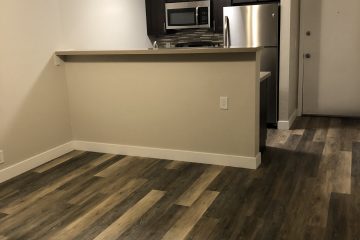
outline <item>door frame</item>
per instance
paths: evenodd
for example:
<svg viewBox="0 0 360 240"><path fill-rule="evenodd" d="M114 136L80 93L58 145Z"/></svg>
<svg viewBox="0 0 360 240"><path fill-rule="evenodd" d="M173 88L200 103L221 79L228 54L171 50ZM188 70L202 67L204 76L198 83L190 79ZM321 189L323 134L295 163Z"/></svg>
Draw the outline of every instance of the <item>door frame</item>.
<svg viewBox="0 0 360 240"><path fill-rule="evenodd" d="M305 12L304 10L303 1L300 0L300 17L299 36L299 64L298 68L299 72L298 81L298 116L302 116L303 114L303 92L304 72L304 34L303 34L305 30L304 27L304 23L303 21Z"/></svg>

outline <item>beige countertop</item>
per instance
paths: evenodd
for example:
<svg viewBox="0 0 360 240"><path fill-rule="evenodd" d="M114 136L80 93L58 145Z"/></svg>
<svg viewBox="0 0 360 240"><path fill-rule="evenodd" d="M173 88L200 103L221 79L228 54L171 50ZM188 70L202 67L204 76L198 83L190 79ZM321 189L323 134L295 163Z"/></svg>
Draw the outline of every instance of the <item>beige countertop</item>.
<svg viewBox="0 0 360 240"><path fill-rule="evenodd" d="M149 49L127 50L66 50L56 51L55 54L60 57L63 56L103 56L126 55L173 55L196 54L212 54L217 53L215 54L222 53L243 53L256 52L262 49L262 47L255 47L251 48L184 48L178 49L180 48L164 49Z"/></svg>
<svg viewBox="0 0 360 240"><path fill-rule="evenodd" d="M271 76L271 72L260 72L260 82L261 82L270 77Z"/></svg>

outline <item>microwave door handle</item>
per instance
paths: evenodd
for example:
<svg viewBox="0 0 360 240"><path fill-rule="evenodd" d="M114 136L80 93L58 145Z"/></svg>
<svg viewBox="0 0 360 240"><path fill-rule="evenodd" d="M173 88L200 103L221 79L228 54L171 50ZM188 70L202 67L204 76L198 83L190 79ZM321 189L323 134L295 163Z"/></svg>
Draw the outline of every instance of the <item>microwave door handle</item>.
<svg viewBox="0 0 360 240"><path fill-rule="evenodd" d="M229 36L230 38L229 24L229 20L228 16L225 16L224 19L224 46L225 48L229 48L230 46L230 41Z"/></svg>
<svg viewBox="0 0 360 240"><path fill-rule="evenodd" d="M196 7L196 25L199 25L199 7L200 6Z"/></svg>

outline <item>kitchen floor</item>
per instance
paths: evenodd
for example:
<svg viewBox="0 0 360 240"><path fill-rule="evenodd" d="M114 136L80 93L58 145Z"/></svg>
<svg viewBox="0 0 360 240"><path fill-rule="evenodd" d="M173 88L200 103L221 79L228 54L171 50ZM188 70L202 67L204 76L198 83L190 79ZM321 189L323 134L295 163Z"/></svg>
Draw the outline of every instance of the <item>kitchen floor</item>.
<svg viewBox="0 0 360 240"><path fill-rule="evenodd" d="M303 117L296 120L294 129L290 131L270 130L268 136L268 150L263 156L262 166L256 171L226 167L95 153L75 151L0 185L0 240L7 239L107 239L247 239L360 239L360 120L316 117Z"/></svg>

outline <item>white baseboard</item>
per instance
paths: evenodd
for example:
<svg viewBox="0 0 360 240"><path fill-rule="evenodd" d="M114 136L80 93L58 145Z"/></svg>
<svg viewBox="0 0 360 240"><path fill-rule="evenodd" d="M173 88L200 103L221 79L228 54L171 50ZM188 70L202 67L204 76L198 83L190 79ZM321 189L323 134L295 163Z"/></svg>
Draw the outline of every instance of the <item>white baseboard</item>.
<svg viewBox="0 0 360 240"><path fill-rule="evenodd" d="M292 114L289 119L288 121L278 121L278 129L283 130L289 130L293 124L295 120L298 115L298 110L296 109Z"/></svg>
<svg viewBox="0 0 360 240"><path fill-rule="evenodd" d="M32 157L25 160L21 162L4 169L0 170L0 183L4 182L25 172L35 168L50 161L67 153L73 150L74 150L72 143L73 142L69 142L69 143L64 144Z"/></svg>
<svg viewBox="0 0 360 240"><path fill-rule="evenodd" d="M115 154L164 159L165 160L172 160L208 164L227 166L251 169L257 169L261 163L261 152L255 157L249 157L199 152L181 150L165 149L145 147L112 144L80 141L71 141L71 142L64 144L32 157L21 162L4 169L0 170L0 183L4 182L21 174L37 167L63 155L74 150L79 150Z"/></svg>
<svg viewBox="0 0 360 240"><path fill-rule="evenodd" d="M167 149L123 145L112 144L92 142L78 141L73 141L73 147L77 150L99 152L113 154L155 158L167 160L172 160L188 162L200 163L218 165L235 167L251 169L256 169L260 166L261 162L261 152L255 157L249 157L233 155L229 155L210 153L198 152L181 150Z"/></svg>

